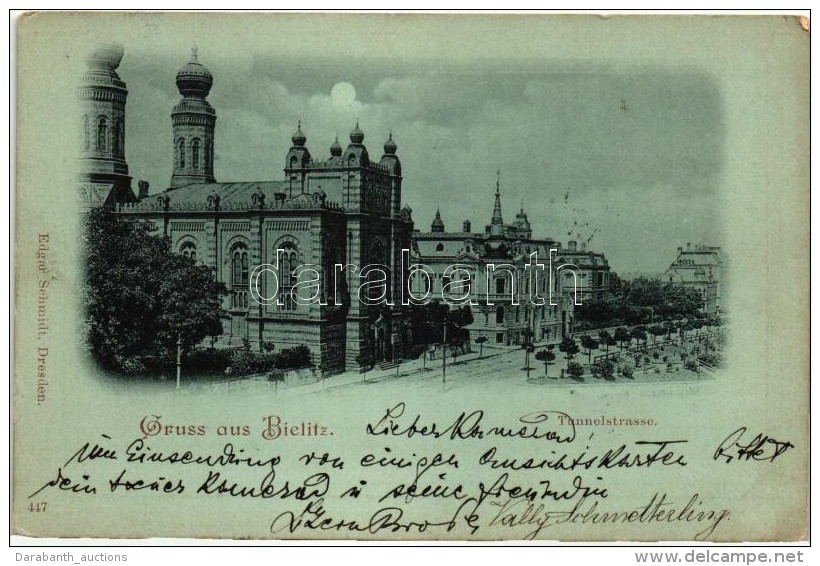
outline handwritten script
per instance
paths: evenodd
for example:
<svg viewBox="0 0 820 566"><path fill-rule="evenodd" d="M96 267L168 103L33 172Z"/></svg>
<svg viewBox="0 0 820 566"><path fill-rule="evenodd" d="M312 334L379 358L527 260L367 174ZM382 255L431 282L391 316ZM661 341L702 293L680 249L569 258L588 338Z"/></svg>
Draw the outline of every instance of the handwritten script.
<svg viewBox="0 0 820 566"><path fill-rule="evenodd" d="M271 501L259 519L257 538L326 538L370 535L380 538L472 538L545 539L564 536L604 538L607 528L631 524L681 526L679 538L710 539L731 516L731 510L708 500L699 493L673 493L647 485L637 501L619 493L623 484L641 484L643 470L666 470L683 478L692 459L709 455L691 453L689 440L679 437L639 437L625 442L604 440L587 431L580 435L569 415L556 411L528 412L509 422L497 422L482 410L460 412L447 419L432 420L400 403L375 413L362 425L360 437L341 444L317 439L294 445L253 442L244 437L214 444L197 435L118 438L106 433L78 445L40 480L28 497L35 501L57 497L89 498L114 493L127 497L188 498L192 493L197 499L230 498ZM718 461L748 460L774 462L793 445L739 428L720 442L712 457Z"/></svg>

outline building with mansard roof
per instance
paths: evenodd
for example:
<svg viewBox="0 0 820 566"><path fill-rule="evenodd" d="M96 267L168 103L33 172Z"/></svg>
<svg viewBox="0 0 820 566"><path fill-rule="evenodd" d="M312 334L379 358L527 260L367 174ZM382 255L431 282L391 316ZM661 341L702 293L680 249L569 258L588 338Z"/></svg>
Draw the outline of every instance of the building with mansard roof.
<svg viewBox="0 0 820 566"><path fill-rule="evenodd" d="M470 304L474 321L468 328L472 339L482 336L490 343L505 345L521 344L529 338L537 342L558 342L572 331L574 306L585 299L602 296L609 290L609 266L603 254L579 250L573 240L565 247L551 238L535 238L523 203L511 224L504 223L501 199L500 180L497 180L492 217L483 231L473 231L471 220L463 220L461 231L447 231L439 209L428 232L414 230L412 262L429 267L429 273L411 269L411 287L416 295L430 294L453 304Z"/></svg>

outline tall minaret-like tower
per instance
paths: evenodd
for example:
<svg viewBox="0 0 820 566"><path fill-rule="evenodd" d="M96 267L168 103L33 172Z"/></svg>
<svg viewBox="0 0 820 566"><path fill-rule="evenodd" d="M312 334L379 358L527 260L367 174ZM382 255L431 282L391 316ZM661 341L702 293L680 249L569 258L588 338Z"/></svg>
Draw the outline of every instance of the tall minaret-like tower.
<svg viewBox="0 0 820 566"><path fill-rule="evenodd" d="M124 55L123 46L115 44L105 44L95 49L86 59L87 68L78 91L81 119L79 186L85 205L90 207L103 206L113 207L116 203L134 200L128 168L125 158L125 107L127 95L126 85L120 78L116 71Z"/></svg>
<svg viewBox="0 0 820 566"><path fill-rule="evenodd" d="M502 214L500 198L500 170L497 174L497 179L495 197L494 210L488 232L490 237L504 237L504 224Z"/></svg>
<svg viewBox="0 0 820 566"><path fill-rule="evenodd" d="M215 111L206 98L214 81L211 73L198 62L197 48L193 47L190 61L180 69L176 76L176 85L183 99L174 107L171 115L173 127L173 172L171 180L171 189L190 184L215 182L213 170L214 148L214 131L216 119Z"/></svg>

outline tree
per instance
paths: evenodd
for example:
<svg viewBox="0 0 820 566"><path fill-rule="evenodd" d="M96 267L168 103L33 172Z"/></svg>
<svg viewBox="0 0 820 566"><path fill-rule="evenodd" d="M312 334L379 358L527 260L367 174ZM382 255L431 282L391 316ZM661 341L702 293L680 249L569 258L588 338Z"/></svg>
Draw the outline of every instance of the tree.
<svg viewBox="0 0 820 566"><path fill-rule="evenodd" d="M580 363L576 362L570 362L567 367L567 373L572 377L578 379L583 375L584 371L583 367Z"/></svg>
<svg viewBox="0 0 820 566"><path fill-rule="evenodd" d="M565 337L559 345L559 351L565 353L567 359L572 359L580 350L575 340L570 337Z"/></svg>
<svg viewBox="0 0 820 566"><path fill-rule="evenodd" d="M222 332L221 315L221 298L227 291L224 284L215 281L210 268L196 264L193 260L171 252L169 239L150 234L149 225L126 222L108 210L96 209L87 214L83 244L86 268L84 286L86 340L93 358L105 369L130 373L139 373L159 367L171 367L175 360L177 339L181 336L184 350L189 350L208 336L219 336Z"/></svg>
<svg viewBox="0 0 820 566"><path fill-rule="evenodd" d="M556 356L550 349L545 349L540 351L535 354L536 359L543 362L545 367L545 372L544 376L547 377L548 373L548 365L555 360Z"/></svg>
<svg viewBox="0 0 820 566"><path fill-rule="evenodd" d="M605 330L601 330L598 334L598 338L600 345L605 347L605 352L607 355L609 351L610 341L612 338L611 334Z"/></svg>
<svg viewBox="0 0 820 566"><path fill-rule="evenodd" d="M631 340L631 335L628 329L624 327L620 327L616 329L614 337L615 341L618 342L620 348L623 349L623 343Z"/></svg>
<svg viewBox="0 0 820 566"><path fill-rule="evenodd" d="M443 344L445 325L447 330L447 343L451 344L455 342L466 342L469 338L469 332L465 327L473 323L473 316L469 305L451 310L447 304L434 300L426 304L413 306L410 311L410 317L413 335L419 344Z"/></svg>
<svg viewBox="0 0 820 566"><path fill-rule="evenodd" d="M587 350L588 356L588 363L591 364L591 356L592 350L597 349L599 345L599 342L590 336L586 335L581 337L581 345Z"/></svg>
<svg viewBox="0 0 820 566"><path fill-rule="evenodd" d="M653 335L653 344L657 343L657 339L661 336L666 333L665 328L661 325L653 325L647 329L649 333Z"/></svg>
<svg viewBox="0 0 820 566"><path fill-rule="evenodd" d="M641 326L636 326L638 327L633 328L631 332L631 337L635 339L640 343L642 340L646 345L647 337L647 333L645 327Z"/></svg>
<svg viewBox="0 0 820 566"><path fill-rule="evenodd" d="M480 348L479 359L481 359L483 355L483 345L487 340L488 339L484 336L478 336L475 341L479 346Z"/></svg>

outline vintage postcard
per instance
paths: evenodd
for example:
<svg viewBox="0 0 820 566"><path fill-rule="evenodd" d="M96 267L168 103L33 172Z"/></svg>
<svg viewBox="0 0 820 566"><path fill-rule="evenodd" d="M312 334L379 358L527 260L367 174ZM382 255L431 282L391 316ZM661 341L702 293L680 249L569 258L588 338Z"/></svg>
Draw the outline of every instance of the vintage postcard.
<svg viewBox="0 0 820 566"><path fill-rule="evenodd" d="M51 13L26 14L16 27L15 331L13 389L13 533L29 537L580 541L802 541L808 539L809 447L809 22L793 16L658 16L403 14Z"/></svg>

